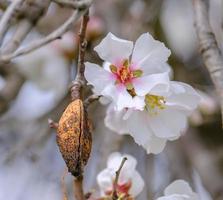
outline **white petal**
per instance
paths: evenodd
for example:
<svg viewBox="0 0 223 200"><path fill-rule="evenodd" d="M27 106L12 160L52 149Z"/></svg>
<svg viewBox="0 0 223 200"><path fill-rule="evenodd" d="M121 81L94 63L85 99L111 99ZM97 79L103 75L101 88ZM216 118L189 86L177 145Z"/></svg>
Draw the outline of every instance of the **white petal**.
<svg viewBox="0 0 223 200"><path fill-rule="evenodd" d="M113 177L115 174L115 172L110 169L107 169L107 168L103 170L97 175L97 182L100 188L102 193L105 193L107 191L112 190L113 186L113 181L112 183Z"/></svg>
<svg viewBox="0 0 223 200"><path fill-rule="evenodd" d="M120 111L116 111L114 110L114 106L111 104L107 110L106 115L104 122L106 126L107 127L113 131L120 134L126 134L128 131L126 123L127 121L123 119L127 111L128 110L124 109Z"/></svg>
<svg viewBox="0 0 223 200"><path fill-rule="evenodd" d="M123 166L123 167L120 174L119 178L119 182L117 182L121 185L127 183L131 178L133 173L134 173L137 163L136 159L130 155L122 155L118 152L115 152L110 155L107 162L107 168L112 170L117 171L120 166L121 163L123 158L126 157L127 159L127 160Z"/></svg>
<svg viewBox="0 0 223 200"><path fill-rule="evenodd" d="M149 123L148 116L147 118L148 113L144 111L134 111L130 117L125 121L127 121L125 126L126 126L129 131L129 133L134 139L136 143L140 145L146 150L148 154L151 153L155 153L155 154L159 153L163 150L165 146L166 140L161 138L157 138L153 133L153 132L149 126L150 121Z"/></svg>
<svg viewBox="0 0 223 200"><path fill-rule="evenodd" d="M136 94L140 96L143 96L151 92L151 90L157 86L159 87L159 94L161 90L162 91L167 91L169 87L169 77L168 73L161 73L159 74L154 74L141 77L133 80L133 83ZM156 92L157 91L153 90L153 94L156 94Z"/></svg>
<svg viewBox="0 0 223 200"><path fill-rule="evenodd" d="M85 77L89 84L93 85L96 93L101 94L101 93L106 87L107 86L114 82L113 77L112 79L112 74L105 70L101 67L95 64L87 62L86 64L85 62Z"/></svg>
<svg viewBox="0 0 223 200"><path fill-rule="evenodd" d="M156 40L148 33L144 33L137 39L133 52L132 58L132 62L137 66L141 68L147 73L160 73L168 70L167 65L163 65L167 60L170 55L170 50L166 48L164 44Z"/></svg>
<svg viewBox="0 0 223 200"><path fill-rule="evenodd" d="M97 52L101 59L102 59L109 62L114 64L124 59L128 59L132 52L133 46L133 42L127 40L121 39L117 37L111 33L108 33L106 37L102 40L100 44L93 49Z"/></svg>
<svg viewBox="0 0 223 200"><path fill-rule="evenodd" d="M133 171L135 172L132 175L132 183L129 193L134 197L138 196L142 191L144 187L144 181L141 176L137 171Z"/></svg>
<svg viewBox="0 0 223 200"><path fill-rule="evenodd" d="M189 197L190 196L184 195L172 194L174 195L164 196L157 199L158 200L193 200Z"/></svg>
<svg viewBox="0 0 223 200"><path fill-rule="evenodd" d="M155 114L150 114L149 119L151 128L156 136L162 138L169 139L178 138L183 130L185 130L187 126L187 118L183 111L179 111L168 107L164 109L157 112L159 113Z"/></svg>
<svg viewBox="0 0 223 200"><path fill-rule="evenodd" d="M176 180L170 184L165 190L164 193L165 195L178 194L189 194L193 193L192 189L191 188L187 182L183 180Z"/></svg>
<svg viewBox="0 0 223 200"><path fill-rule="evenodd" d="M171 81L170 89L172 94L166 99L168 104L169 105L174 106L190 111L194 110L197 106L200 101L201 98L199 94L189 85L184 83L173 81Z"/></svg>

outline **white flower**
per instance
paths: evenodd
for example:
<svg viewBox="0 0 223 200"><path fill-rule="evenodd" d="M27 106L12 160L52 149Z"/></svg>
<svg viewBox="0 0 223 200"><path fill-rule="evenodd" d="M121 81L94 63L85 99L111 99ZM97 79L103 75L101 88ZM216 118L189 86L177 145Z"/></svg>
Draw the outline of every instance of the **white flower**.
<svg viewBox="0 0 223 200"><path fill-rule="evenodd" d="M144 186L144 182L142 178L138 172L136 171L136 167L137 163L136 159L130 155L121 155L120 153L116 152L110 155L107 162L107 168L100 172L97 177L97 181L101 191L102 196L111 195L113 188L113 184L115 177L115 173L118 169L120 165L123 158L127 156L127 160L124 165L120 173L118 184L117 191L119 195L131 195L132 197L136 197L142 190Z"/></svg>
<svg viewBox="0 0 223 200"><path fill-rule="evenodd" d="M120 134L130 134L134 138L135 142L144 147L147 151L147 153L160 153L164 148L167 140L174 140L180 137L181 132L186 129L187 125L187 117L196 107L199 101L200 97L196 91L190 86L184 83L172 81L169 82L169 91L162 91L159 87L155 87L151 92L146 95L145 100L146 105L144 111L133 109L129 109L125 108L120 111L115 110L113 105L109 106L105 120L105 125L112 130Z"/></svg>
<svg viewBox="0 0 223 200"><path fill-rule="evenodd" d="M199 200L198 195L192 191L192 190L188 183L183 180L176 180L167 187L164 192L164 196L157 199L158 200Z"/></svg>
<svg viewBox="0 0 223 200"><path fill-rule="evenodd" d="M158 87L160 89L166 89L167 83L169 79L168 73L170 70L169 66L166 62L171 52L164 46L164 44L156 40L148 33L142 34L137 40L133 49L133 42L121 39L110 33L109 33L95 49L98 54L105 62L104 66L102 68L95 64L87 62L86 65L85 76L90 85L94 85L94 92L104 96L112 100L117 110L120 110L126 107L131 108L143 109L145 105L144 99L145 95L151 91L154 87Z"/></svg>

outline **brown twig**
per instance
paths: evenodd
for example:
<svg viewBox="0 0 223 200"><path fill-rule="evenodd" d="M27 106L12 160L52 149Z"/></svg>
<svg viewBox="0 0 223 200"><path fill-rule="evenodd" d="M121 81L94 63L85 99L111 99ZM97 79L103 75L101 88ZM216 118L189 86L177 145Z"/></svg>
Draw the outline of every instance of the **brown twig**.
<svg viewBox="0 0 223 200"><path fill-rule="evenodd" d="M85 68L84 61L86 46L87 48L86 33L87 26L89 19L89 11L87 11L83 17L80 30L79 37L79 51L77 69L77 74L75 79L72 83L71 92L71 96L72 100L79 99L77 98L82 98L81 91L82 86L85 84L84 72Z"/></svg>
<svg viewBox="0 0 223 200"><path fill-rule="evenodd" d="M66 174L67 176L68 170L66 166L63 173L63 174L61 178L61 185L63 193L63 200L68 200L68 196L66 188L65 180Z"/></svg>
<svg viewBox="0 0 223 200"><path fill-rule="evenodd" d="M84 101L84 105L86 109L91 103L92 103L100 98L100 96L94 94L90 96Z"/></svg>
<svg viewBox="0 0 223 200"><path fill-rule="evenodd" d="M124 165L124 164L127 160L127 159L125 156L122 160L122 161L117 171L116 172L116 173L115 179L113 185L112 200L117 200L118 198L117 190L118 182L121 170Z"/></svg>
<svg viewBox="0 0 223 200"><path fill-rule="evenodd" d="M195 26L196 30L199 40L200 49L203 60L209 72L216 89L220 98L220 102L222 115L222 125L223 123L223 58L220 50L218 46L216 41L215 36L211 28L209 21L208 9L209 5L207 0L193 0L193 4L195 15Z"/></svg>
<svg viewBox="0 0 223 200"><path fill-rule="evenodd" d="M83 176L77 176L79 177L75 177L74 180L73 184L74 188L74 194L75 200L85 200L85 197L83 189Z"/></svg>

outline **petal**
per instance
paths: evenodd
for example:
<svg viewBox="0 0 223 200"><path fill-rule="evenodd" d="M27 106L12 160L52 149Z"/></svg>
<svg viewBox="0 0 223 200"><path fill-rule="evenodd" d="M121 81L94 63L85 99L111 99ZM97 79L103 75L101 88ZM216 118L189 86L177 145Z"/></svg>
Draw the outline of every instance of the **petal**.
<svg viewBox="0 0 223 200"><path fill-rule="evenodd" d="M162 196L164 197L160 197L156 200L192 200L189 196L185 195L172 194L174 195Z"/></svg>
<svg viewBox="0 0 223 200"><path fill-rule="evenodd" d="M112 170L117 171L120 166L121 163L123 158L126 157L127 159L125 163L122 168L119 178L119 184L121 185L127 183L130 179L132 175L135 170L137 162L135 158L130 155L122 155L118 152L113 152L109 157L107 163L107 168Z"/></svg>
<svg viewBox="0 0 223 200"><path fill-rule="evenodd" d="M107 168L103 170L97 175L97 182L99 186L102 193L103 194L107 191L112 190L113 184L112 179L113 181L113 177L115 174L115 172L110 169L107 169Z"/></svg>
<svg viewBox="0 0 223 200"><path fill-rule="evenodd" d="M156 90L153 90L153 94L156 95L160 94L161 91L165 92L168 90L169 86L169 77L168 73L161 73L159 74L155 74L144 76L140 78L134 79L133 82L134 88L137 95L142 96L146 95L147 94L152 92L150 91L154 88L158 88L157 93L156 94ZM159 87L156 87L157 86Z"/></svg>
<svg viewBox="0 0 223 200"><path fill-rule="evenodd" d="M176 180L167 187L164 192L165 195L170 195L174 194L185 195L189 196L191 198L187 198L193 200L198 200L198 195L192 191L191 187L190 186L186 181L182 180Z"/></svg>
<svg viewBox="0 0 223 200"><path fill-rule="evenodd" d="M127 40L121 39L117 37L111 33L108 33L106 37L102 40L100 44L93 49L97 52L101 59L102 59L111 63L115 64L115 63L123 60L124 59L128 59L132 52L133 46L133 42Z"/></svg>
<svg viewBox="0 0 223 200"><path fill-rule="evenodd" d="M171 95L167 97L166 102L167 100L168 105L173 106L175 106L185 110L191 111L195 109L200 101L201 98L199 94L189 85L184 83L173 81L172 80L170 85Z"/></svg>
<svg viewBox="0 0 223 200"><path fill-rule="evenodd" d="M149 123L150 123L147 116L148 114L147 112L143 111L134 111L128 119L127 121L126 119L126 125L125 125L129 131L129 133L133 138L135 142L139 145L140 145L146 150L149 155L149 153L153 153L155 154L159 153L163 150L165 146L166 140L161 138L157 138L153 133L152 129L149 127Z"/></svg>
<svg viewBox="0 0 223 200"><path fill-rule="evenodd" d="M132 97L127 91L124 85L118 84L120 85L111 84L105 88L101 93L103 95L109 97L113 100L115 109L119 111L125 108L135 108L141 110L142 110L145 105L144 98L145 97Z"/></svg>
<svg viewBox="0 0 223 200"><path fill-rule="evenodd" d="M86 64L85 62L85 77L89 84L93 85L96 93L101 94L101 93L104 89L107 86L114 82L113 77L112 79L112 74L105 70L99 66L95 64L87 62Z"/></svg>
<svg viewBox="0 0 223 200"><path fill-rule="evenodd" d="M127 110L125 109L124 109L120 111L116 111L114 110L114 106L111 104L107 110L106 115L104 122L106 126L107 127L113 131L119 134L126 134L128 131L126 123L128 121L124 120L123 120L125 113L126 115Z"/></svg>
<svg viewBox="0 0 223 200"><path fill-rule="evenodd" d="M160 138L170 139L177 139L180 135L182 131L186 129L187 125L187 118L183 111L179 111L168 107L164 109L159 111L158 112L157 114L153 114L153 113L149 115L149 119L151 128L156 136Z"/></svg>
<svg viewBox="0 0 223 200"><path fill-rule="evenodd" d="M144 33L137 39L133 52L132 58L132 62L137 66L144 69L143 71L144 71L151 74L152 73L160 73L168 70L167 66L163 65L167 60L170 55L170 50L166 48L164 44L156 40L148 33Z"/></svg>
<svg viewBox="0 0 223 200"><path fill-rule="evenodd" d="M131 187L129 191L130 194L134 197L138 196L142 191L144 187L144 181L141 176L137 171L133 171L135 172L132 175L132 183Z"/></svg>

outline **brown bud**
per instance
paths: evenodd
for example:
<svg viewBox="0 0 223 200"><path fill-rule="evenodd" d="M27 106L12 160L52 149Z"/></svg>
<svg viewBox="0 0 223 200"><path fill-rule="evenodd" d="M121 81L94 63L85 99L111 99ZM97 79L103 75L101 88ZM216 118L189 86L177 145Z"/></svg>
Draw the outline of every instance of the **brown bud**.
<svg viewBox="0 0 223 200"><path fill-rule="evenodd" d="M82 175L83 169L87 162L90 155L92 142L92 138L87 116L87 112L85 111L84 106L82 100L78 99L73 101L69 104L59 120L59 125L57 131L57 143L68 168L69 172L71 172L73 176L77 177Z"/></svg>

